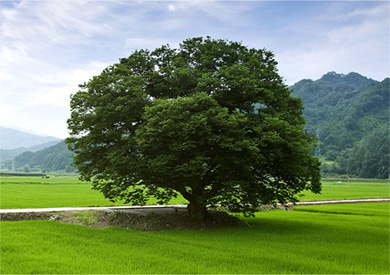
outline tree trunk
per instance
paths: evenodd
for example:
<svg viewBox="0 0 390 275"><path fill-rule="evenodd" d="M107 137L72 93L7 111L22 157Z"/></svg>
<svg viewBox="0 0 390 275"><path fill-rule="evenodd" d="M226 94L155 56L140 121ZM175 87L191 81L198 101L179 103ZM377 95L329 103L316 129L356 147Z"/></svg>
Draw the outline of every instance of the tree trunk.
<svg viewBox="0 0 390 275"><path fill-rule="evenodd" d="M205 205L202 205L195 202L190 202L187 207L187 209L191 217L192 218L200 221L204 221L207 219L208 215L208 213Z"/></svg>

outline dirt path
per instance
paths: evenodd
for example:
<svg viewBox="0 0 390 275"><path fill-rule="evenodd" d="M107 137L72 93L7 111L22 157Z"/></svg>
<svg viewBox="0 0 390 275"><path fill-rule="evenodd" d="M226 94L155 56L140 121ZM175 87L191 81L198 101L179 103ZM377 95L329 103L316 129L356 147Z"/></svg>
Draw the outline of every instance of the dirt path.
<svg viewBox="0 0 390 275"><path fill-rule="evenodd" d="M182 209L186 209L187 205L152 205L148 206L122 206L100 207L71 207L49 208L36 208L14 209L0 209L0 214L5 213L11 213L46 212L69 211L94 210L121 211L142 213L146 214L150 212L163 212L176 211ZM299 206L304 205L311 205L334 204L357 203L382 202L390 202L390 198L383 198L379 199L355 199L341 200L307 201L296 202L295 205ZM292 207L294 205L289 202L288 206Z"/></svg>
<svg viewBox="0 0 390 275"><path fill-rule="evenodd" d="M188 205L149 205L147 206L118 206L96 207L70 207L48 208L34 208L12 209L0 209L0 214L5 213L15 213L38 212L46 212L69 211L92 210L99 210L116 211L120 210L125 211L125 210L134 211L146 211L144 212L153 211L176 211L176 209L181 209L181 208L185 209Z"/></svg>

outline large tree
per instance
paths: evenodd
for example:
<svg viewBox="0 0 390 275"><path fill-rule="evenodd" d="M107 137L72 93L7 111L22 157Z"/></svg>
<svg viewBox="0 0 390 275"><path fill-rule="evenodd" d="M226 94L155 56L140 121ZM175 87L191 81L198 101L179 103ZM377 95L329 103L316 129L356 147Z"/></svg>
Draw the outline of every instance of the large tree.
<svg viewBox="0 0 390 275"><path fill-rule="evenodd" d="M71 96L71 116L67 123L71 135L67 140L70 149L75 152L74 162L83 180L92 181L94 189L99 190L110 200L123 199L128 203L144 205L149 197L153 196L164 204L179 193L189 201L188 210L192 217L203 220L207 218L206 206L221 205L234 212L252 213L262 204L294 202L302 190L309 189L317 193L321 191L318 159L309 155L314 143L314 138L303 131L305 121L302 115L302 100L290 96L291 92L278 74L273 53L264 49L250 49L239 43L208 38L193 38L183 42L177 50L165 45L153 51L139 50L106 69L99 75L80 86L80 91Z"/></svg>

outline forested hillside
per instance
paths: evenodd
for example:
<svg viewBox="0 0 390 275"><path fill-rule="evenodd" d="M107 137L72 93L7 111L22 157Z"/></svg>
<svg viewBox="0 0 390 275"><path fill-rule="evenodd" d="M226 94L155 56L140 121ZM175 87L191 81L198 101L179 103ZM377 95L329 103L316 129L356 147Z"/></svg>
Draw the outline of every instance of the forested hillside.
<svg viewBox="0 0 390 275"><path fill-rule="evenodd" d="M29 147L20 147L13 149L8 149L6 150L0 149L0 158L2 162L8 160L10 160L24 152L28 151L33 152L35 152L54 145L58 143L59 142L57 139L56 141L52 141L37 145L36 145Z"/></svg>
<svg viewBox="0 0 390 275"><path fill-rule="evenodd" d="M318 80L302 80L292 86L295 96L301 97L305 107L304 115L307 120L306 131L316 134L319 139L319 146L315 153L326 161L334 161L336 165L323 165L323 171L368 178L388 178L389 172L389 95L390 79L388 78L380 82L367 78L356 73L346 75L330 72Z"/></svg>
<svg viewBox="0 0 390 275"><path fill-rule="evenodd" d="M71 157L72 153L67 148L66 144L63 141L52 146L36 152L32 152L28 151L23 153L19 155L14 158L14 168L17 170L23 170L26 172L33 171L48 172L55 171L59 171L74 172L76 169L70 166L71 162L73 161ZM2 163L2 168L10 170L12 169L12 161L10 160Z"/></svg>

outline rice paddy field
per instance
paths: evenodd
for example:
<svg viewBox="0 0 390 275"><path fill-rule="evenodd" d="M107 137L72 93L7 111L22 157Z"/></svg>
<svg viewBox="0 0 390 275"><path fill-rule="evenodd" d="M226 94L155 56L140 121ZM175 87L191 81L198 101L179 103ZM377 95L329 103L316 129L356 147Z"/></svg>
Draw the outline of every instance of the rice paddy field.
<svg viewBox="0 0 390 275"><path fill-rule="evenodd" d="M246 227L203 230L144 232L115 227L99 229L61 223L53 221L35 221L1 222L1 274L189 274L349 274L389 274L389 203L363 203L350 205L329 205L296 207L292 212L279 210L257 213L255 218L241 218L250 225Z"/></svg>
<svg viewBox="0 0 390 275"><path fill-rule="evenodd" d="M91 185L80 181L77 177L52 177L48 179L37 177L0 177L0 209L17 208L35 208L58 207L123 205L121 202L114 203L104 198L102 194L97 191L91 189ZM323 190L321 194L313 194L309 192L303 192L304 196L300 199L303 201L338 199L384 198L390 198L390 184L386 182L323 182ZM170 201L170 204L187 204L186 200L180 196ZM148 204L155 204L155 201L150 200Z"/></svg>
<svg viewBox="0 0 390 275"><path fill-rule="evenodd" d="M43 220L0 222L0 274L263 274L390 274L390 242L389 203L361 203L294 207L292 211L276 210L256 213L256 217L250 218L239 217L249 225L242 227L207 230L169 230L154 232L143 232L120 227L94 228ZM0 182L0 208L38 208L49 207L121 205L106 200L99 192L92 190L90 184L81 182L75 177L52 177L48 179L29 177L1 177ZM323 193L319 195L308 193L300 200L315 200L369 198L390 198L389 182L323 182ZM170 204L186 204L185 200L179 197Z"/></svg>
<svg viewBox="0 0 390 275"><path fill-rule="evenodd" d="M322 190L321 194L314 194L307 191L303 192L304 196L300 199L303 201L330 200L355 199L378 198L390 198L390 186L389 182L336 182L331 182L323 181L322 184Z"/></svg>
<svg viewBox="0 0 390 275"><path fill-rule="evenodd" d="M0 209L25 208L70 207L93 206L100 206L123 205L120 201L114 203L109 200L104 198L100 192L91 189L91 184L80 181L77 177L69 177L63 176L61 177L42 178L40 177L0 177ZM182 198L177 198L170 203L175 204L179 204L186 203L186 200ZM155 204L155 200L150 200L148 204Z"/></svg>

